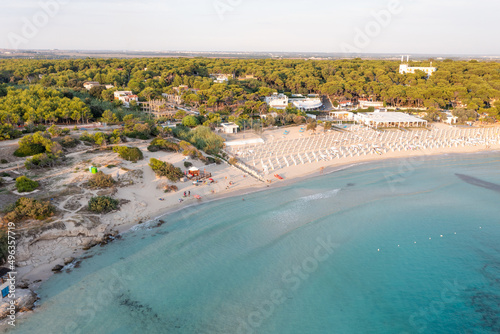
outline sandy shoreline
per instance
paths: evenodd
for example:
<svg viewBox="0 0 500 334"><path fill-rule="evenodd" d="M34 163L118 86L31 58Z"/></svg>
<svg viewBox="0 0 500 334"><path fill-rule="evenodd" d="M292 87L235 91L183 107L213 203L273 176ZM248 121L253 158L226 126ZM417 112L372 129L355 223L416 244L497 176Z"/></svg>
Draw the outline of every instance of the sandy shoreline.
<svg viewBox="0 0 500 334"><path fill-rule="evenodd" d="M195 187L190 181L175 183L180 189L174 193L163 193L162 186L167 180L157 178L148 166L149 158L153 157L173 164L185 170L183 164L186 158L180 154L160 152L150 152L146 150L147 142L137 145L144 152L144 159L136 163L122 161L113 153L105 153L94 159L103 166L116 164L116 167L99 169L125 183L134 180L132 185L119 187L113 196L129 202L121 206L120 210L100 217L99 235L125 233L137 225L158 219L191 206L234 197L242 197L250 193L286 186L311 178L329 174L358 165L382 161L401 160L449 154L483 153L500 151L500 144L457 147L445 147L433 149L389 152L381 155L374 154L349 157L327 161L322 160L309 163L281 168L275 172L285 178L281 181L273 177L274 171L265 176L270 180L270 183L260 181L246 174L242 170L227 164L205 166L199 161L188 160L195 166L210 173L216 182ZM83 247L77 247L73 244L67 245L59 243L54 239L53 243L48 243L42 248L52 256L43 256L33 252L40 258L18 269L18 281L24 280L32 290L36 291L42 283L52 276L52 268L58 264L64 264L64 259L73 258L77 261L85 254ZM83 182L90 175L84 171L74 171L59 180L60 184ZM79 214L78 210L67 210L61 219L71 220ZM83 195L69 196L78 203L85 204L87 200ZM191 192L191 196L183 198L183 192ZM202 197L201 201L192 198L195 194ZM68 199L61 206L68 204Z"/></svg>

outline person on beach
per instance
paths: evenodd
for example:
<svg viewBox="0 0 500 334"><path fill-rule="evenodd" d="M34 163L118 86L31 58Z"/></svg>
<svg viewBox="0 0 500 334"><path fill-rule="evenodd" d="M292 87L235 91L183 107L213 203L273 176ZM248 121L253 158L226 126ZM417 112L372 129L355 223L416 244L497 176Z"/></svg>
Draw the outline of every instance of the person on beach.
<svg viewBox="0 0 500 334"><path fill-rule="evenodd" d="M188 195L190 198L190 191L188 191Z"/></svg>
<svg viewBox="0 0 500 334"><path fill-rule="evenodd" d="M184 191L183 196L184 197L186 197L186 191Z"/></svg>

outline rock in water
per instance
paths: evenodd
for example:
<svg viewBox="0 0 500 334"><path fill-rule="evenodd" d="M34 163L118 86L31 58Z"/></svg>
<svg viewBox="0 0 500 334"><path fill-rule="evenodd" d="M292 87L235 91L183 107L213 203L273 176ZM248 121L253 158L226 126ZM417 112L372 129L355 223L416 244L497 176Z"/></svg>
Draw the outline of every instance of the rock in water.
<svg viewBox="0 0 500 334"><path fill-rule="evenodd" d="M54 272L60 272L63 268L63 266L61 265L57 265L51 270Z"/></svg>

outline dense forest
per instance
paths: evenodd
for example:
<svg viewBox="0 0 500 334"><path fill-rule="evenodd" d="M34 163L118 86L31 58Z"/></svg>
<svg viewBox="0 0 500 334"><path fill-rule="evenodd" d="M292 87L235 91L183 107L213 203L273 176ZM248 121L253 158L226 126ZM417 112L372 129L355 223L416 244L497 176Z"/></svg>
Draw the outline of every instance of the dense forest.
<svg viewBox="0 0 500 334"><path fill-rule="evenodd" d="M368 98L382 102L391 107L446 109L463 106L493 120L499 117L500 105L500 62L457 61L447 60L432 62L438 71L428 79L424 71L413 74L399 74L399 62L382 60L346 60L244 59L170 58L140 58L134 59L18 60L0 60L0 119L3 124L19 124L27 122L40 124L85 122L90 119L99 119L106 109L120 114L120 120L125 113L117 101L113 101L113 92L120 89L132 90L143 101L160 98L162 93L173 93L173 87L185 85L192 89L183 90L182 101L198 108L202 114L211 114L212 118L226 117L237 118L270 111L262 98L275 91L304 94L314 93L328 95L332 100ZM208 75L217 73L228 74L230 78L228 84L215 83ZM85 81L96 81L102 84L112 84L115 88L95 87L88 91L82 87ZM414 62L410 66L429 66L428 62L422 63Z"/></svg>

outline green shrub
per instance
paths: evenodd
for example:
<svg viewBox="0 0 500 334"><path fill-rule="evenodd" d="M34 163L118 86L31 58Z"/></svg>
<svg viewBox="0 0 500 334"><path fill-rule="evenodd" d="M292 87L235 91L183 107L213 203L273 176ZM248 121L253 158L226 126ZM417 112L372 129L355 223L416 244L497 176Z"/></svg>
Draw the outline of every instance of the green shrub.
<svg viewBox="0 0 500 334"><path fill-rule="evenodd" d="M162 138L154 138L148 147L148 151L155 152L159 151L160 150L167 151L176 152L180 151L180 146L176 143L166 140Z"/></svg>
<svg viewBox="0 0 500 334"><path fill-rule="evenodd" d="M8 213L4 217L4 221L11 222L18 222L24 219L29 218L33 219L42 220L47 218L53 215L55 211L55 207L50 204L50 202L46 201L44 202L29 198L22 197L16 201L15 205L10 208Z"/></svg>
<svg viewBox="0 0 500 334"><path fill-rule="evenodd" d="M93 212L100 213L106 213L117 209L119 204L119 201L108 196L95 196L90 199L88 205L89 210Z"/></svg>
<svg viewBox="0 0 500 334"><path fill-rule="evenodd" d="M35 126L32 122L31 124L27 124L23 130L22 129L22 133L26 134L27 133L45 132L46 131L46 127L40 124Z"/></svg>
<svg viewBox="0 0 500 334"><path fill-rule="evenodd" d="M46 150L43 144L28 143L19 147L13 154L17 157L23 157L32 156L37 154L44 153Z"/></svg>
<svg viewBox="0 0 500 334"><path fill-rule="evenodd" d="M38 188L39 184L39 183L30 179L25 176L21 176L16 179L16 187L17 191L21 193L24 192L31 192Z"/></svg>
<svg viewBox="0 0 500 334"><path fill-rule="evenodd" d="M48 167L54 167L58 165L62 162L61 158L53 154L49 153L42 153L44 154L39 154L32 156L34 157L28 158L25 162L25 166L28 170L32 169L36 169Z"/></svg>
<svg viewBox="0 0 500 334"><path fill-rule="evenodd" d="M14 129L13 125L7 124L0 124L0 141L14 139L19 138L22 136L22 132L18 130Z"/></svg>
<svg viewBox="0 0 500 334"><path fill-rule="evenodd" d="M37 132L36 133L28 135L22 138L19 142L19 147L14 153L15 156L20 157L32 156L38 154L49 152L58 155L61 153L60 145L50 139L48 133Z"/></svg>
<svg viewBox="0 0 500 334"><path fill-rule="evenodd" d="M91 188L107 188L112 187L114 186L116 182L111 175L104 174L102 171L97 172L97 173L92 175L87 185Z"/></svg>
<svg viewBox="0 0 500 334"><path fill-rule="evenodd" d="M57 125L53 125L47 129L47 133L48 131L52 137L58 137L67 135L71 132L70 131L69 129L65 129L55 126Z"/></svg>
<svg viewBox="0 0 500 334"><path fill-rule="evenodd" d="M210 128L205 126L199 126L192 130L186 127L180 126L173 129L174 135L181 139L189 142L199 149L210 154L217 154L223 147L224 143L224 139L213 132L212 132Z"/></svg>
<svg viewBox="0 0 500 334"><path fill-rule="evenodd" d="M191 167L193 164L191 162L187 161L184 162L184 167L187 168Z"/></svg>
<svg viewBox="0 0 500 334"><path fill-rule="evenodd" d="M119 154L120 157L126 160L136 162L143 159L143 155L141 150L140 149L135 147L115 146L114 148L113 146L113 151Z"/></svg>
<svg viewBox="0 0 500 334"><path fill-rule="evenodd" d="M65 148L73 148L77 146L79 142L78 140L69 136L66 136L61 139L60 144Z"/></svg>
<svg viewBox="0 0 500 334"><path fill-rule="evenodd" d="M170 180L175 182L179 180L183 175L183 174L180 168L176 167L171 164L167 162L164 162L154 158L151 158L150 161L149 165L155 173L158 176L162 177L166 177Z"/></svg>
<svg viewBox="0 0 500 334"><path fill-rule="evenodd" d="M7 164L8 162L9 161L5 159L1 159L0 162L2 164Z"/></svg>

